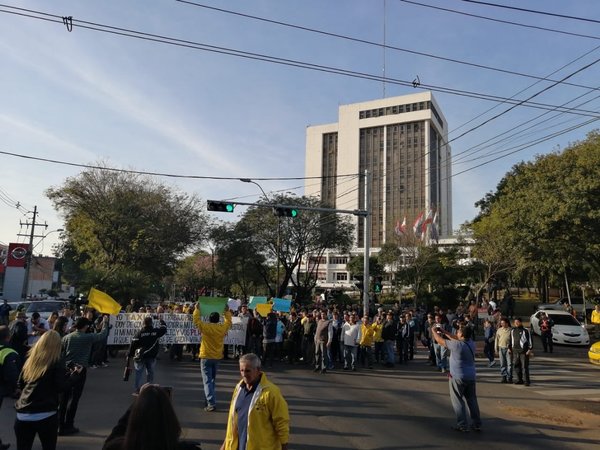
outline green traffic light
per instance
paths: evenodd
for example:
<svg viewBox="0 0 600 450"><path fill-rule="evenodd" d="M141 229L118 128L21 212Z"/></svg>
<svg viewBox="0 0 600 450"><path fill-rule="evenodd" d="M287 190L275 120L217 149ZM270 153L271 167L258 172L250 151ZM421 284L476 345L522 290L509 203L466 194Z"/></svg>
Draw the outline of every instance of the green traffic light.
<svg viewBox="0 0 600 450"><path fill-rule="evenodd" d="M295 209L291 209L290 213L291 217L296 217L298 215L298 211Z"/></svg>
<svg viewBox="0 0 600 450"><path fill-rule="evenodd" d="M235 205L227 203L229 204L226 204L226 211L231 213L232 212L234 211L234 206Z"/></svg>

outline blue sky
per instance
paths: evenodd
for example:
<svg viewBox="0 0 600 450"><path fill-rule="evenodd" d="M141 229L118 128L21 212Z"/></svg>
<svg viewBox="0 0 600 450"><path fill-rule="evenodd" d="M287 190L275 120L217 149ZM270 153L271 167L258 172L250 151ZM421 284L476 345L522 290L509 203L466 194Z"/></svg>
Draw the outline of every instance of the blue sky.
<svg viewBox="0 0 600 450"><path fill-rule="evenodd" d="M118 36L76 27L69 33L64 25L0 12L0 151L86 164L103 161L115 167L178 174L247 177L295 177L304 175L305 126L337 121L337 105L382 98L383 83L301 69ZM39 1L23 0L6 4L79 20L377 75L382 73L384 49L275 25L169 0ZM556 81L600 58L600 40L517 27L426 8L397 0L385 0L385 24L387 45L544 77L588 52L584 57L552 76ZM384 0L222 1L198 0L201 4L382 43L384 32ZM388 49L385 53L386 76L409 81L418 76L423 83L510 98L536 80L460 65ZM0 195L20 202L28 210L38 205L39 219L48 223L48 231L62 227L62 222L43 192L81 171L77 168L28 160L0 154ZM489 192L515 163L569 145L599 125L591 124L453 177L454 228L475 215L474 202ZM527 24L600 37L599 24L493 8L455 0L415 0L424 3ZM455 156L546 111L521 106L451 143ZM259 198L258 187L236 181L162 180L167 184L206 199L245 196L244 202ZM434 92L452 131L497 103ZM496 2L600 20L600 3L595 0L564 1L500 0ZM487 147L466 160L517 145L586 121L591 117L563 114L504 144ZM27 216L21 211L0 201L0 242L24 241L16 236ZM588 89L561 84L534 98L539 102L558 106L586 93L579 103L598 95ZM600 62L569 78L569 82L598 88ZM301 195L300 181L262 181L265 190L290 189ZM508 107L503 105L450 134L452 138ZM471 161L457 161L452 169L456 173L492 159L494 155ZM416 92L413 88L386 84L386 97ZM35 249L48 255L57 236L55 232ZM523 99L552 84L544 81L515 97ZM600 100L593 100L579 108L598 112Z"/></svg>

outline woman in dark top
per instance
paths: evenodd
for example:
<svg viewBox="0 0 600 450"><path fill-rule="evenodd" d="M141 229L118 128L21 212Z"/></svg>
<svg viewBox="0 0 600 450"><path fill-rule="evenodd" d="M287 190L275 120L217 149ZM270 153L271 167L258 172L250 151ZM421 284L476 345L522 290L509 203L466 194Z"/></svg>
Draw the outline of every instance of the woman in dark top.
<svg viewBox="0 0 600 450"><path fill-rule="evenodd" d="M43 334L37 343L31 348L18 380L18 388L22 391L15 405L17 416L14 427L17 440L17 450L31 450L36 434L39 435L43 450L52 450L56 448L58 424L58 416L57 412L59 403L58 394L64 390L77 378L82 368L75 367L71 369L66 368L61 357L61 337L56 331L50 330Z"/></svg>
<svg viewBox="0 0 600 450"><path fill-rule="evenodd" d="M180 440L182 430L168 394L164 387L154 384L143 385L137 398L121 418L105 442L102 450L186 450L199 449L200 445L195 442Z"/></svg>

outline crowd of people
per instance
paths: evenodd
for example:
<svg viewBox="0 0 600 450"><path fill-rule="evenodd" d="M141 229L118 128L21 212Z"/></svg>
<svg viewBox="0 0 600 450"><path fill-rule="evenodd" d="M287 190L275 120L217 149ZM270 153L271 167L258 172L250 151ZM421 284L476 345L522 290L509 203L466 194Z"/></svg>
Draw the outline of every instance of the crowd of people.
<svg viewBox="0 0 600 450"><path fill-rule="evenodd" d="M284 448L288 438L289 417L285 400L260 369L278 364L302 365L322 374L335 369L345 371L372 370L376 366L391 369L398 365L411 364L419 344L426 350L429 364L448 376L451 402L456 414L458 431L479 430L481 426L475 386L475 335L479 333L490 368L500 359L500 376L503 383L530 384L529 361L532 350L532 337L518 317L513 324L492 301L488 302L489 317L480 321L479 314L483 305L473 300L452 310L436 307L429 312L422 308L402 308L399 304L387 310L380 307L370 315L364 315L359 305L348 307L317 305L312 308L293 307L289 313L270 312L263 317L243 303L237 311L210 314L207 322L202 319L202 313L195 304L144 306L132 299L125 311L147 314L142 327L133 338L127 354L127 378L131 360L135 369L134 392L138 402L165 402L157 389L143 387L154 386L154 366L161 350L160 338L167 332L167 325L155 316L162 313L190 314L202 337L201 344L186 345L193 361L199 358L205 397L205 411L217 411L216 378L220 360L238 357L242 381L237 385L230 409L224 449L237 448L241 438L245 439L249 448L267 448L252 445L248 435L264 432L265 425L247 427L254 403L263 394L276 403L277 418L271 418L273 442ZM18 449L30 449L35 435L39 436L44 449L56 448L57 435L68 436L78 432L75 422L79 401L83 392L89 368L106 366L107 354L108 316L86 309L78 313L68 307L44 320L34 313L30 318L20 311L10 327L0 326L0 357L3 371L2 396L13 396L16 400L17 417L14 428ZM145 442L146 437L127 433L127 424L139 419L136 407L131 407L105 448L129 448L130 442ZM224 345L224 339L232 324L232 316L237 316L245 326L246 337L243 345ZM173 360L182 360L184 352L184 344L173 344L165 349ZM179 441L180 428L175 417L167 420L172 422L173 448L181 448ZM552 338L543 340L545 351L552 351ZM541 320L542 333L547 327L551 333L552 323ZM0 442L0 450L8 447Z"/></svg>

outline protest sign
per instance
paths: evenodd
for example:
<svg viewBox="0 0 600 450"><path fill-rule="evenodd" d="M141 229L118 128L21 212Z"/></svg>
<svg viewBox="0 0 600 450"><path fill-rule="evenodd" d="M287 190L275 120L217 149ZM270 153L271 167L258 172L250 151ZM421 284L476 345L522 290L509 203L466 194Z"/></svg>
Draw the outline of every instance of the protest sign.
<svg viewBox="0 0 600 450"><path fill-rule="evenodd" d="M267 303L267 297L266 297L252 296L254 297L250 297L250 300L248 304L248 308L255 309L258 304L263 304Z"/></svg>
<svg viewBox="0 0 600 450"><path fill-rule="evenodd" d="M167 313L155 315L142 313L123 313L110 316L110 325L112 325L107 340L107 345L129 345L133 336L143 327L144 318L149 316L154 317L159 317L155 321L154 327L159 326L158 320L161 319L165 321L167 325L167 333L158 341L162 344L199 344L201 341L200 333L193 323L191 314L167 314ZM245 345L246 325L248 323L237 317L233 317L232 320L233 325L225 339L225 343L233 345Z"/></svg>
<svg viewBox="0 0 600 450"><path fill-rule="evenodd" d="M273 301L273 310L282 312L289 313L291 308L291 300L278 298L274 298Z"/></svg>
<svg viewBox="0 0 600 450"><path fill-rule="evenodd" d="M256 310L260 316L265 317L269 314L272 310L273 305L269 303L262 303L257 305L256 306Z"/></svg>
<svg viewBox="0 0 600 450"><path fill-rule="evenodd" d="M229 298L227 302L227 304L230 310L235 311L237 311L239 308L241 304L241 300Z"/></svg>
<svg viewBox="0 0 600 450"><path fill-rule="evenodd" d="M202 316L209 316L211 313L216 312L220 314L224 312L227 302L227 298L209 297L200 297L198 301L200 312Z"/></svg>

